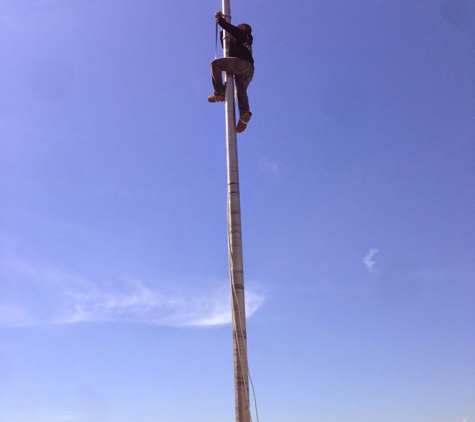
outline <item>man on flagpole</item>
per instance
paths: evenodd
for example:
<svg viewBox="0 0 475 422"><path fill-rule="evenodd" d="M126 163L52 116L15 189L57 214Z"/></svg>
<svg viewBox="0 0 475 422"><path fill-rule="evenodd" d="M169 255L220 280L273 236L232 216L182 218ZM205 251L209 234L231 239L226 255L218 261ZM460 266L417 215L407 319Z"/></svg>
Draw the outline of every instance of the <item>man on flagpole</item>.
<svg viewBox="0 0 475 422"><path fill-rule="evenodd" d="M208 97L208 102L220 102L225 101L225 88L222 77L222 72L230 73L234 75L239 112L239 120L236 129L237 134L243 132L251 118L252 114L250 110L247 92L248 87L254 75L254 61L252 53L252 47L253 39L251 26L244 23L235 26L225 20L224 14L220 11L215 14L216 21L219 26L225 30L230 39L229 56L213 60L211 63L211 73L214 93ZM224 38L221 35L221 44Z"/></svg>

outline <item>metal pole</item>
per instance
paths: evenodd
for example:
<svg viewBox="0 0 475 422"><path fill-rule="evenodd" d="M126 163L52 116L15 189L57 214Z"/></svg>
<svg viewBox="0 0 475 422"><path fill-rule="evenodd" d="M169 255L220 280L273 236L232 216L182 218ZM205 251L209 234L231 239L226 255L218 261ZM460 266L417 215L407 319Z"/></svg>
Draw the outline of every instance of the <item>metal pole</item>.
<svg viewBox="0 0 475 422"><path fill-rule="evenodd" d="M230 277L232 316L235 406L236 422L250 422L249 385L249 372L248 365L244 282L243 270L242 239L239 180L237 144L235 117L234 82L232 74L227 73L226 78L225 105L226 127L227 173L228 250L229 254ZM222 9L227 21L231 22L230 0L222 0ZM224 44L224 56L229 58L229 39L225 33Z"/></svg>

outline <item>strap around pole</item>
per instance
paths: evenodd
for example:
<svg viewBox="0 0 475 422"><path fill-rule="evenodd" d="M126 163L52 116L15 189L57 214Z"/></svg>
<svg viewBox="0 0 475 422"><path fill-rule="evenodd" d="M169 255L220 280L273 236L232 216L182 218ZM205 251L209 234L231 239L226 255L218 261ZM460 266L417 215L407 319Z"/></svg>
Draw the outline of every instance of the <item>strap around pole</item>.
<svg viewBox="0 0 475 422"><path fill-rule="evenodd" d="M218 42L218 24L216 21L215 28L215 59L217 59Z"/></svg>

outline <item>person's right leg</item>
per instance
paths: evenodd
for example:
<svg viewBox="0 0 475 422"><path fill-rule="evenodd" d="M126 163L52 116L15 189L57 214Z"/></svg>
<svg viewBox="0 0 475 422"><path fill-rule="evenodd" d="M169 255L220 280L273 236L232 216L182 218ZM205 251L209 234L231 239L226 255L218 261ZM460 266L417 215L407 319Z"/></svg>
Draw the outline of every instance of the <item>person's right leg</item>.
<svg viewBox="0 0 475 422"><path fill-rule="evenodd" d="M222 79L222 73L226 64L225 62L225 58L219 58L221 59L216 59L212 61L210 66L211 68L211 72L212 82L214 90L214 95L224 96L225 92L224 89L224 85Z"/></svg>
<svg viewBox="0 0 475 422"><path fill-rule="evenodd" d="M236 95L238 100L239 114L242 115L245 113L250 113L249 101L247 93L248 86L252 80L254 71L251 64L242 60L244 63L244 70L239 73L235 74Z"/></svg>
<svg viewBox="0 0 475 422"><path fill-rule="evenodd" d="M246 128L251 118L252 114L250 111L249 102L247 93L247 89L249 85L253 78L254 70L251 64L248 61L237 59L241 61L238 64L240 72L235 75L236 93L238 101L239 113L239 118L236 130L238 133L242 133Z"/></svg>

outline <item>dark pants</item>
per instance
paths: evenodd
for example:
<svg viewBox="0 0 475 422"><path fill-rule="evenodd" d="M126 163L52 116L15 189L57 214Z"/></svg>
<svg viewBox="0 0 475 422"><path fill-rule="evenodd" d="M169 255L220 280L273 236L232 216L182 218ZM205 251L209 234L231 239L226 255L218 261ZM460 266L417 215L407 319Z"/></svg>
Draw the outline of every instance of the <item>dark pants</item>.
<svg viewBox="0 0 475 422"><path fill-rule="evenodd" d="M211 72L213 85L215 94L224 95L225 91L222 78L222 72L228 72L234 75L237 96L240 115L247 112L250 112L247 89L253 77L254 69L251 63L242 59L231 57L214 59L211 63Z"/></svg>

